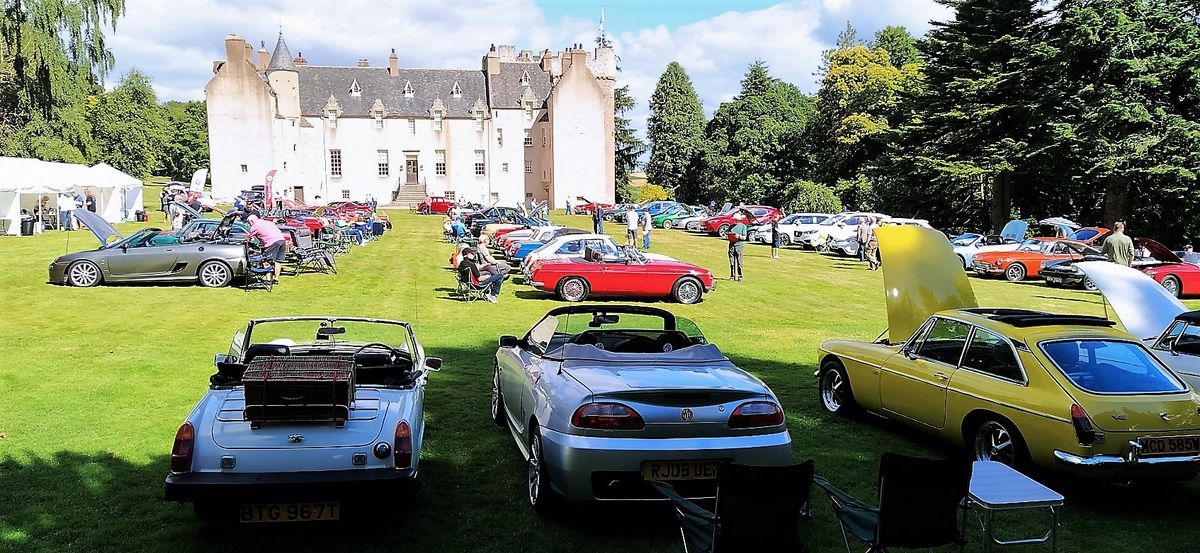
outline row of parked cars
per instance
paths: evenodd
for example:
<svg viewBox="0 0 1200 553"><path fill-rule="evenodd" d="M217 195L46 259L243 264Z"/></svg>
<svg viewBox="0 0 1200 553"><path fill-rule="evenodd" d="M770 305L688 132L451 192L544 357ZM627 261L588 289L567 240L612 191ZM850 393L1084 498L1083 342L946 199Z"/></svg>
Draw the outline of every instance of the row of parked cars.
<svg viewBox="0 0 1200 553"><path fill-rule="evenodd" d="M970 282L944 234L914 226L889 226L878 230L886 283L887 331L879 341L828 340L819 347L816 403L835 416L863 411L890 418L968 450L974 459L1023 467L1032 465L1099 478L1190 478L1200 469L1200 376L1180 359L1200 360L1200 313L1187 311L1147 276L1135 270L1097 261L1078 264L1110 301L1126 330L1103 318L977 305ZM789 465L793 449L783 405L767 384L738 367L690 321L658 307L611 304L555 307L521 334L499 336L492 369L488 418L513 438L516 454L509 469L526 476L528 502L541 512L560 501L630 501L662 498L653 483L668 482L685 498L712 498L720 464ZM442 360L427 355L407 322L363 318L291 317L254 320L236 333L229 352L217 356L209 389L175 434L165 498L195 504L201 516L252 523L340 519L348 506L376 502L390 506L418 480L425 429L423 393L430 374L443 368Z"/></svg>

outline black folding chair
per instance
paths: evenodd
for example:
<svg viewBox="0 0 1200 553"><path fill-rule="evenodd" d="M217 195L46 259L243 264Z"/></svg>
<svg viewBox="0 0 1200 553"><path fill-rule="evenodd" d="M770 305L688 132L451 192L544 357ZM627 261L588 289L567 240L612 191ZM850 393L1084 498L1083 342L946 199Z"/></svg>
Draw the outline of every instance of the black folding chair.
<svg viewBox="0 0 1200 553"><path fill-rule="evenodd" d="M757 466L724 464L719 468L714 511L710 512L679 494L669 483L656 481L651 484L674 504L680 525L685 552L703 553L749 551L756 549L768 551L806 551L797 534L799 519L808 518L809 495L814 477L814 461L808 460L801 464L784 466Z"/></svg>
<svg viewBox="0 0 1200 553"><path fill-rule="evenodd" d="M815 477L814 482L827 492L840 525L847 551L851 551L849 534L868 544L868 553L885 552L892 548L925 548L946 547L945 551L960 551L965 545L962 523L971 474L971 463L967 460L934 460L886 453L881 457L878 485L878 507L874 507L840 490L821 477Z"/></svg>
<svg viewBox="0 0 1200 553"><path fill-rule="evenodd" d="M271 292L273 286L274 270L274 260L264 254L262 249L246 245L247 264L244 289L264 289Z"/></svg>

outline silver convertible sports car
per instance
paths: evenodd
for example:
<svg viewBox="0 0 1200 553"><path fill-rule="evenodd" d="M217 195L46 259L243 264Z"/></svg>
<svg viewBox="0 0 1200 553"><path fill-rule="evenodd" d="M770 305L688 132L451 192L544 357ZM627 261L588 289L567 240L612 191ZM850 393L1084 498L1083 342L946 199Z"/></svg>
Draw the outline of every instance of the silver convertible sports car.
<svg viewBox="0 0 1200 553"><path fill-rule="evenodd" d="M235 215L224 217L213 237L179 241L159 239L163 232L155 228L143 228L128 236L123 236L109 223L94 213L76 209L76 217L85 224L100 242L100 248L58 256L49 266L49 282L82 287L95 286L103 282L155 281L194 281L205 287L223 287L244 274L246 266L246 248L239 241L225 240L234 223Z"/></svg>
<svg viewBox="0 0 1200 553"><path fill-rule="evenodd" d="M717 466L723 462L756 465L779 465L792 463L791 441L779 401L763 382L738 368L713 345L707 343L693 323L660 309L640 306L567 306L552 310L523 337L501 336L494 367L491 415L495 423L508 427L528 465L528 499L536 510L543 511L560 496L576 501L661 499L649 482L670 481L680 493L693 498L713 497Z"/></svg>
<svg viewBox="0 0 1200 553"><path fill-rule="evenodd" d="M427 375L441 368L441 359L426 357L409 324L384 319L316 317L283 317L253 320L234 336L229 354L216 355L216 373L210 377L210 387L180 427L174 440L165 487L166 500L192 503L198 515L208 520L238 520L244 523L341 520L344 502L395 502L398 493L410 492L417 477L424 431L423 404Z"/></svg>

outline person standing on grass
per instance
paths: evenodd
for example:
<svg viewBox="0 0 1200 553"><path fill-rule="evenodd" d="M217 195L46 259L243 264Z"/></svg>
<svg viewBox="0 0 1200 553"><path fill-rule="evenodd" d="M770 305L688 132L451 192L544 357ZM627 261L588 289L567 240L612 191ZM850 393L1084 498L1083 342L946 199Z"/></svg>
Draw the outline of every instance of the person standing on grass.
<svg viewBox="0 0 1200 553"><path fill-rule="evenodd" d="M247 217L250 229L244 241L248 242L256 237L262 246L265 255L271 258L274 263L274 281L279 282L284 255L285 237L276 224L257 215L252 214Z"/></svg>
<svg viewBox="0 0 1200 553"><path fill-rule="evenodd" d="M877 270L881 265L878 258L878 242L876 230L880 227L873 216L867 219L868 223L867 230L867 240L863 247L865 251L865 255L870 270Z"/></svg>
<svg viewBox="0 0 1200 553"><path fill-rule="evenodd" d="M74 229L73 220L73 211L75 208L75 202L72 196L68 194L58 194L57 205L59 216L59 229L65 231L69 231Z"/></svg>
<svg viewBox="0 0 1200 553"><path fill-rule="evenodd" d="M1134 255L1132 240L1125 233L1125 222L1116 222L1114 226L1114 232L1106 238L1102 246L1103 252L1109 261L1115 263L1126 266L1131 266Z"/></svg>
<svg viewBox="0 0 1200 553"><path fill-rule="evenodd" d="M861 262L866 260L866 246L870 233L871 217L862 216L856 230L856 238L859 246L858 251L860 263Z"/></svg>
<svg viewBox="0 0 1200 553"><path fill-rule="evenodd" d="M604 211L602 207L597 204L594 204L592 214L594 234L604 234Z"/></svg>
<svg viewBox="0 0 1200 553"><path fill-rule="evenodd" d="M735 224L727 233L725 237L728 242L728 254L730 266L730 281L741 281L743 278L743 268L744 246L745 236L748 230L745 224L745 216L741 213L734 215Z"/></svg>
<svg viewBox="0 0 1200 553"><path fill-rule="evenodd" d="M626 211L625 216L627 227L627 247L636 248L636 239L639 227L639 218L637 212L631 204Z"/></svg>
<svg viewBox="0 0 1200 553"><path fill-rule="evenodd" d="M779 249L782 244L782 238L778 226L778 221L771 221L771 245L772 243L771 256L774 259L779 259Z"/></svg>
<svg viewBox="0 0 1200 553"><path fill-rule="evenodd" d="M565 199L565 208L564 215L570 215L572 214L572 210L571 201L569 197Z"/></svg>
<svg viewBox="0 0 1200 553"><path fill-rule="evenodd" d="M650 249L651 239L652 219L648 210L641 215L641 222L643 241L643 249L648 250Z"/></svg>

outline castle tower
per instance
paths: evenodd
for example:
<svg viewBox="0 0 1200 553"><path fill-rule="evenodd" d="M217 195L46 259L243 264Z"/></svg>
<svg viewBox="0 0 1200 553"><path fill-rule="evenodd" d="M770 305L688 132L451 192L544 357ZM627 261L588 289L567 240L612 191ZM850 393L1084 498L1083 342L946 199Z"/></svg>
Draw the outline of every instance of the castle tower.
<svg viewBox="0 0 1200 553"><path fill-rule="evenodd" d="M267 80L276 95L277 107L279 115L288 118L295 118L301 115L299 94L298 71L281 32L266 70Z"/></svg>

